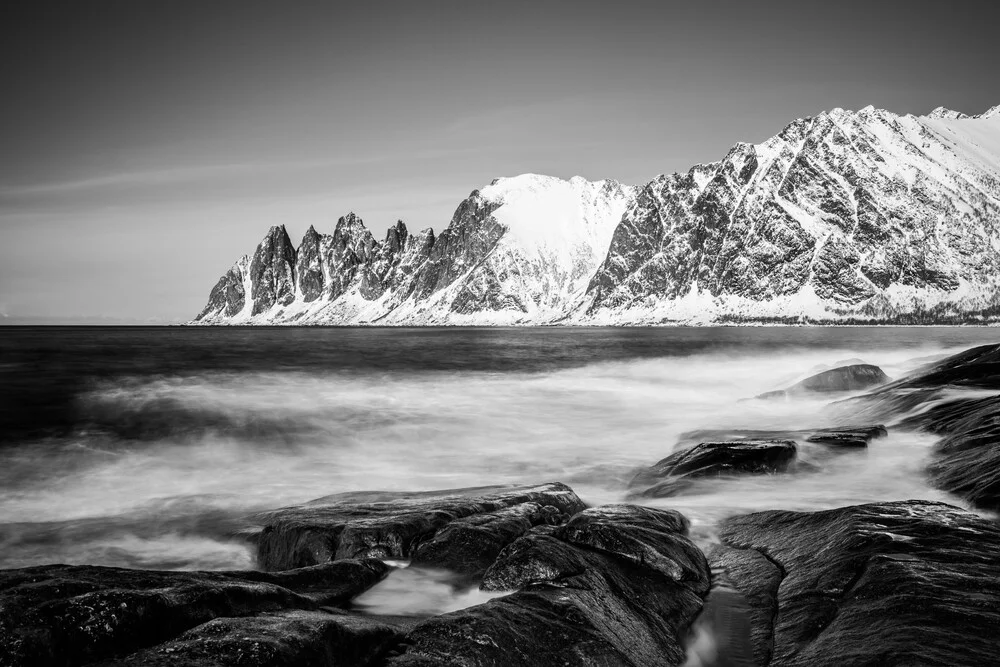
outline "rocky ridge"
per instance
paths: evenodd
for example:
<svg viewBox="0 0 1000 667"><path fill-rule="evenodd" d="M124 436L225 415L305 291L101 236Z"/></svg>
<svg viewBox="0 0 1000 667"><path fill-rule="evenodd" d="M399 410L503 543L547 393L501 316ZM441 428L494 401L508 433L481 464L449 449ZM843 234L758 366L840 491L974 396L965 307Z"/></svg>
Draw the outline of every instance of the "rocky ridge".
<svg viewBox="0 0 1000 667"><path fill-rule="evenodd" d="M695 166L685 174L662 175L637 188L610 181L565 180L531 174L497 180L466 198L440 235L428 229L412 236L401 221L379 242L354 213L341 218L330 236L310 228L296 249L283 227L273 227L252 255L241 258L216 284L196 324L378 324L382 325L597 324L856 322L915 324L994 321L1000 314L1000 106L973 117L940 107L926 116L898 115L868 107L855 112L837 109L793 122L762 144L738 144L720 161Z"/></svg>

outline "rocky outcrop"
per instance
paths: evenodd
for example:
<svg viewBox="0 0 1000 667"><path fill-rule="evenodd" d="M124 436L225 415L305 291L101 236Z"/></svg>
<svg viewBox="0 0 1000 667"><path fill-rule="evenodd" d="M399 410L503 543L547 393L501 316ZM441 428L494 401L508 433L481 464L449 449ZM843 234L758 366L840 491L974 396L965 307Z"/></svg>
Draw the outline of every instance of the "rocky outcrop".
<svg viewBox="0 0 1000 667"><path fill-rule="evenodd" d="M516 592L475 607L434 618L416 625L387 664L394 667L444 665L480 666L523 665L679 665L684 659L683 642L689 627L700 610L710 577L704 555L686 536L688 522L677 513L625 505L619 505L582 511L561 528L532 531L507 547L487 572L482 586L490 590L512 590Z"/></svg>
<svg viewBox="0 0 1000 667"><path fill-rule="evenodd" d="M795 461L797 447L792 440L753 440L747 439L716 442L702 442L690 448L674 453L651 466L638 472L629 484L633 496L644 497L667 497L681 492L690 486L690 481L699 478L733 476L744 474L763 474L783 472Z"/></svg>
<svg viewBox="0 0 1000 667"><path fill-rule="evenodd" d="M789 398L799 395L813 393L825 393L857 391L887 383L891 380L879 367L867 364L855 364L823 371L799 382L786 389L766 392L756 397L760 399Z"/></svg>
<svg viewBox="0 0 1000 667"><path fill-rule="evenodd" d="M189 667L228 667L235 664L244 667L360 667L374 664L403 638L404 632L399 626L381 621L377 618L326 611L293 610L267 613L252 617L216 618L182 634L177 638L119 659L102 663L102 667L175 667L180 664Z"/></svg>
<svg viewBox="0 0 1000 667"><path fill-rule="evenodd" d="M754 651L761 658L771 655L769 665L775 667L841 665L986 665L995 660L995 634L1000 625L1000 580L995 576L1000 563L1000 530L995 523L951 505L921 501L902 501L855 506L814 513L771 511L735 517L722 524L720 535L724 548L713 559L752 607Z"/></svg>
<svg viewBox="0 0 1000 667"><path fill-rule="evenodd" d="M662 175L636 188L611 181L566 180L533 174L499 179L467 196L441 234L408 235L400 222L378 243L353 213L341 219L331 237L308 231L297 254L273 227L243 272L235 266L218 282L197 321L208 324L622 324L703 323L716 322L977 323L1000 320L1000 261L992 249L1000 243L1000 121L995 109L973 117L939 107L928 116L901 116L868 107L855 112L838 109L794 121L762 144L737 143L721 160L694 166L687 173ZM253 304L241 307L240 287Z"/></svg>
<svg viewBox="0 0 1000 667"><path fill-rule="evenodd" d="M988 245L992 227L982 223L1000 216L1000 155L985 161L978 157L981 143L970 131L978 123L988 132L999 132L1000 127L936 112L933 117L898 116L869 107L855 113L838 109L791 123L775 137L758 145L738 144L719 162L696 167L687 173L662 176L649 183L624 215L605 260L590 283L588 314L594 322L731 321L816 321L845 319L906 322L939 321L950 316L991 314L995 304L997 266Z"/></svg>
<svg viewBox="0 0 1000 667"><path fill-rule="evenodd" d="M249 274L251 309L251 317L269 311L277 305L288 306L295 298L295 276L296 252L283 225L272 227L253 255L249 265Z"/></svg>
<svg viewBox="0 0 1000 667"><path fill-rule="evenodd" d="M81 665L129 654L159 644L219 617L234 618L253 616L284 610L316 611L322 606L342 605L382 579L390 568L378 560L348 560L279 574L255 572L159 572L100 567L53 565L0 572L0 664L18 667ZM249 649L252 643L248 638L243 647Z"/></svg>
<svg viewBox="0 0 1000 667"><path fill-rule="evenodd" d="M983 396L981 390L1000 389L1000 345L986 345L973 348L921 368L913 374L860 397L835 404L837 412L896 421L901 429L925 430L942 436L935 446L928 465L929 477L936 486L959 496L980 507L993 510L1000 510L1000 448L997 444L1000 433L1000 400L995 396Z"/></svg>
<svg viewBox="0 0 1000 667"><path fill-rule="evenodd" d="M872 439L884 437L888 434L887 429L881 425L873 425L869 426L829 428L815 431L806 436L806 442L821 444L839 448L866 448Z"/></svg>
<svg viewBox="0 0 1000 667"><path fill-rule="evenodd" d="M266 570L282 570L308 566L345 558L416 559L424 565L452 567L467 573L479 571L493 561L490 557L533 526L562 521L585 507L570 487L557 483L531 487L487 487L424 493L343 494L272 512L259 518L264 526L257 540L259 562ZM465 555L473 556L473 560L463 563Z"/></svg>

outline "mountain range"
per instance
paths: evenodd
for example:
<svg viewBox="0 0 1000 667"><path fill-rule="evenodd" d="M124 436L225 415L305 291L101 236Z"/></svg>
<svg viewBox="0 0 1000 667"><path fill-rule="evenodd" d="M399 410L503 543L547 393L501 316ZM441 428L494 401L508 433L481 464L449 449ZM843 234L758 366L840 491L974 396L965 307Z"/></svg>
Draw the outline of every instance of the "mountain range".
<svg viewBox="0 0 1000 667"><path fill-rule="evenodd" d="M353 212L339 219L332 234L320 234L311 226L296 248L283 226L272 227L252 254L241 257L214 287L195 324L459 325L629 325L739 323L977 323L1000 321L1000 109L999 105L974 117L940 107L926 116L900 115L869 107L856 111L837 109L791 122L777 135L759 144L738 143L719 161L694 166L686 173L661 175L639 186L528 174L495 180L461 201L449 225L437 235L430 228L412 235L400 220L380 242Z"/></svg>

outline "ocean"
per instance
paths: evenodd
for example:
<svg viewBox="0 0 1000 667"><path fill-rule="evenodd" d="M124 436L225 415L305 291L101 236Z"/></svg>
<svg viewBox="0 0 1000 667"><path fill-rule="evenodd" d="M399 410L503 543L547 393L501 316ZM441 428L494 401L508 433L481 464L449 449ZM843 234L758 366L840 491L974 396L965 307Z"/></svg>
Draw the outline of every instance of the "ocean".
<svg viewBox="0 0 1000 667"><path fill-rule="evenodd" d="M743 400L845 362L872 362L894 379L935 358L1000 338L996 329L951 327L567 328L347 328L7 327L0 336L0 569L58 562L163 569L234 569L255 567L250 542L255 513L340 492L363 490L428 490L511 483L567 482L589 504L621 502L633 472L670 454L684 432L712 428L807 428L830 425L829 396L781 400ZM712 542L717 520L734 513L773 508L813 510L879 500L922 498L962 502L928 486L922 470L932 437L892 432L865 450L832 455L820 445L801 448L799 456L819 472L710 481L688 495L642 502L680 510L692 520L696 541Z"/></svg>

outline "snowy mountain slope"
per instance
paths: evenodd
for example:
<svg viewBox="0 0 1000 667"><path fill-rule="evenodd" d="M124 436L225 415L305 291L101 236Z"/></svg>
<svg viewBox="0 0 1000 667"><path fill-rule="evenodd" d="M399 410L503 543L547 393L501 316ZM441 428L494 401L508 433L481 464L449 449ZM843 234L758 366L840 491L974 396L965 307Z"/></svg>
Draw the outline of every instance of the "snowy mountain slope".
<svg viewBox="0 0 1000 667"><path fill-rule="evenodd" d="M644 323L734 320L764 321L775 318L898 320L972 315L999 305L1000 255L1000 117L968 119L942 109L927 117L898 116L869 107L855 113L838 109L789 124L779 135L759 145L738 144L721 162L698 167L688 173L659 177L643 188L616 231L606 259L589 285L587 310L575 319L582 323ZM712 172L707 184L697 175Z"/></svg>
<svg viewBox="0 0 1000 667"><path fill-rule="evenodd" d="M756 145L738 143L721 161L695 166L688 173L659 176L641 187L530 174L497 180L463 200L447 228L436 236L430 229L411 236L401 221L379 242L353 213L339 220L332 236L309 229L296 250L281 227L273 227L252 256L242 258L219 280L197 322L211 324L272 323L319 324L629 324L796 321L950 322L1000 319L1000 106L973 117L941 107L922 117L896 115L869 107L856 112L837 109L793 122L775 137Z"/></svg>
<svg viewBox="0 0 1000 667"><path fill-rule="evenodd" d="M612 234L633 195L633 189L612 181L589 182L577 176L567 181L552 177L527 174L498 180L474 193L459 205L450 225L436 238L430 229L412 238L401 221L390 230L385 241L379 244L353 213L340 220L332 236L321 235L310 227L290 264L294 265L293 299L270 299L264 307L248 311L239 304L240 294L231 286L244 274L236 266L221 279L197 321L204 323L252 324L257 323L507 324L555 321L565 316L567 303L580 299L595 269L604 258ZM272 258L275 239L285 236L283 228L272 228L253 257ZM285 275L283 263L277 262L271 272Z"/></svg>

